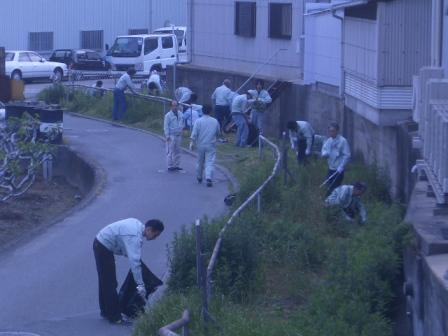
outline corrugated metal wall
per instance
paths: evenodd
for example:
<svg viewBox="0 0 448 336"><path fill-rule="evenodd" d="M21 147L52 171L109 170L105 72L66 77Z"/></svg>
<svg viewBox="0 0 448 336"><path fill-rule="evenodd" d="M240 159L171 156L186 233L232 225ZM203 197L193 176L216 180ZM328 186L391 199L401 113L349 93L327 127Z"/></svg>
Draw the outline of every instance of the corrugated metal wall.
<svg viewBox="0 0 448 336"><path fill-rule="evenodd" d="M378 2L379 34L379 55L378 84L381 86L412 86L412 76L418 73L418 70L423 66L430 65L431 7L431 0L398 0L387 2Z"/></svg>
<svg viewBox="0 0 448 336"><path fill-rule="evenodd" d="M129 29L136 29L147 28L151 30L161 27L166 20L179 24L186 24L186 0L165 0L161 1L141 0L78 0L74 1L64 0L16 0L12 1L0 1L0 44L8 49L28 49L28 36L30 32L54 32L54 48L79 48L81 31L92 30L104 30L104 43L112 44L117 35L127 34Z"/></svg>
<svg viewBox="0 0 448 336"><path fill-rule="evenodd" d="M226 71L232 71L250 74L262 63L266 61L279 47L289 49L278 53L271 65L263 67L260 75L291 80L298 80L302 75L301 37L303 30L303 0L256 0L256 38L251 38L234 35L235 9L235 1L225 0L195 0L192 11L194 20L193 35L193 64ZM268 38L268 32L269 17L268 12L268 6L269 2L292 3L292 36L291 40Z"/></svg>
<svg viewBox="0 0 448 336"><path fill-rule="evenodd" d="M356 75L360 78L375 82L377 81L378 50L377 45L378 38L376 21L351 17L345 17L344 22L344 69Z"/></svg>

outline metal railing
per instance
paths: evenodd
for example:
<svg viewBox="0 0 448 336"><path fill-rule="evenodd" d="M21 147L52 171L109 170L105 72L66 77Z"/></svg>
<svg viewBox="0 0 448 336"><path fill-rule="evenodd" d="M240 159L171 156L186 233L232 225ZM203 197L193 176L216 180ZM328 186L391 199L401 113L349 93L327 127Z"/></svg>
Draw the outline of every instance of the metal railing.
<svg viewBox="0 0 448 336"><path fill-rule="evenodd" d="M263 136L259 134L259 157L262 158L263 154L264 143L270 146L274 154L275 162L271 173L261 185L235 210L220 231L207 267L205 270L203 262L204 255L202 252L202 239L201 227L199 219L196 222L196 249L197 275L197 282L201 290L202 300L202 314L204 321L214 320L208 309L212 294L213 279L212 281L213 274L219 255L224 235L228 227L233 224L235 219L256 199L257 201L257 212L261 212L262 208L261 201L262 193L269 183L278 173L282 156L278 146ZM285 156L283 160L288 160Z"/></svg>
<svg viewBox="0 0 448 336"><path fill-rule="evenodd" d="M448 83L443 76L443 70L440 68L423 68L414 82L415 101L414 116L414 120L419 123L419 138L414 139L414 147L422 150L423 160L417 160L417 167L423 169L428 179L433 193L436 198L437 204L442 205L448 204L448 162L447 158L448 142Z"/></svg>
<svg viewBox="0 0 448 336"><path fill-rule="evenodd" d="M185 310L182 315L182 318L171 323L161 328L160 328L158 332L159 336L181 336L173 331L175 331L181 328L183 329L182 332L182 336L188 336L189 334L189 330L188 325L190 321L190 317L189 312L188 310Z"/></svg>

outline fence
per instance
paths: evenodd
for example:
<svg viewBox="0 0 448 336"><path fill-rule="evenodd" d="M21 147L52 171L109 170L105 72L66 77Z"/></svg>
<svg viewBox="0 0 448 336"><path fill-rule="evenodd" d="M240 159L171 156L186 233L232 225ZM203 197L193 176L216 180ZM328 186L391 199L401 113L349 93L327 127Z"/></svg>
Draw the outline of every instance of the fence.
<svg viewBox="0 0 448 336"><path fill-rule="evenodd" d="M196 251L197 273L197 281L202 293L202 314L204 321L214 320L208 309L210 302L213 288L213 272L217 262L224 235L227 229L242 212L256 199L257 201L257 213L262 211L261 197L263 191L269 183L277 174L283 157L283 161L287 162L287 156L282 156L278 147L278 146L263 136L259 134L259 157L262 158L264 145L263 144L270 146L274 153L275 163L271 173L263 183L236 209L232 214L219 233L219 235L214 247L210 260L206 269L204 266L202 248L202 235L200 221L196 220ZM287 146L285 146L285 141L283 141L283 147L286 148L283 154L287 153ZM287 165L285 164L282 166L287 170Z"/></svg>
<svg viewBox="0 0 448 336"><path fill-rule="evenodd" d="M189 312L190 311L186 310L183 313L182 318L171 323L159 329L159 335L162 336L181 336L173 331L183 328L182 333L183 336L187 336L189 335L189 331L188 324L190 320Z"/></svg>
<svg viewBox="0 0 448 336"><path fill-rule="evenodd" d="M446 154L448 149L448 80L443 78L443 70L439 68L424 68L420 70L419 76L414 81L415 101L414 120L419 123L419 138L415 139L414 146L422 150L423 160L418 160L416 165L424 170L436 199L438 205L444 205L448 204L448 162Z"/></svg>

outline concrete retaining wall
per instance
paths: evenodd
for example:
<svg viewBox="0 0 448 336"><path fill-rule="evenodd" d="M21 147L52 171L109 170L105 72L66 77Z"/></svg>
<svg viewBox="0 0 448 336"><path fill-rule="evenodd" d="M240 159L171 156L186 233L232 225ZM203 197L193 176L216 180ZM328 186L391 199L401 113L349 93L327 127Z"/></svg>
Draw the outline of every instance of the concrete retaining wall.
<svg viewBox="0 0 448 336"><path fill-rule="evenodd" d="M65 146L59 146L54 161L54 175L64 176L68 182L79 189L83 196L87 195L91 190L95 183L95 169L92 165L88 163L77 154Z"/></svg>

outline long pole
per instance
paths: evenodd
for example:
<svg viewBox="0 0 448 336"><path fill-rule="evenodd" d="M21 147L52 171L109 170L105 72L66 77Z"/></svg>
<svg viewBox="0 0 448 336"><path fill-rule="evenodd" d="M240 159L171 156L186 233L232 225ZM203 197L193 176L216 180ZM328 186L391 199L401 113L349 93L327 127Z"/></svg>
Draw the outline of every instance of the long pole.
<svg viewBox="0 0 448 336"><path fill-rule="evenodd" d="M258 66L254 73L236 90L237 93L253 79L259 72L262 68L263 67L269 63L280 51L286 51L287 49L282 48L278 48L271 56L268 60Z"/></svg>

